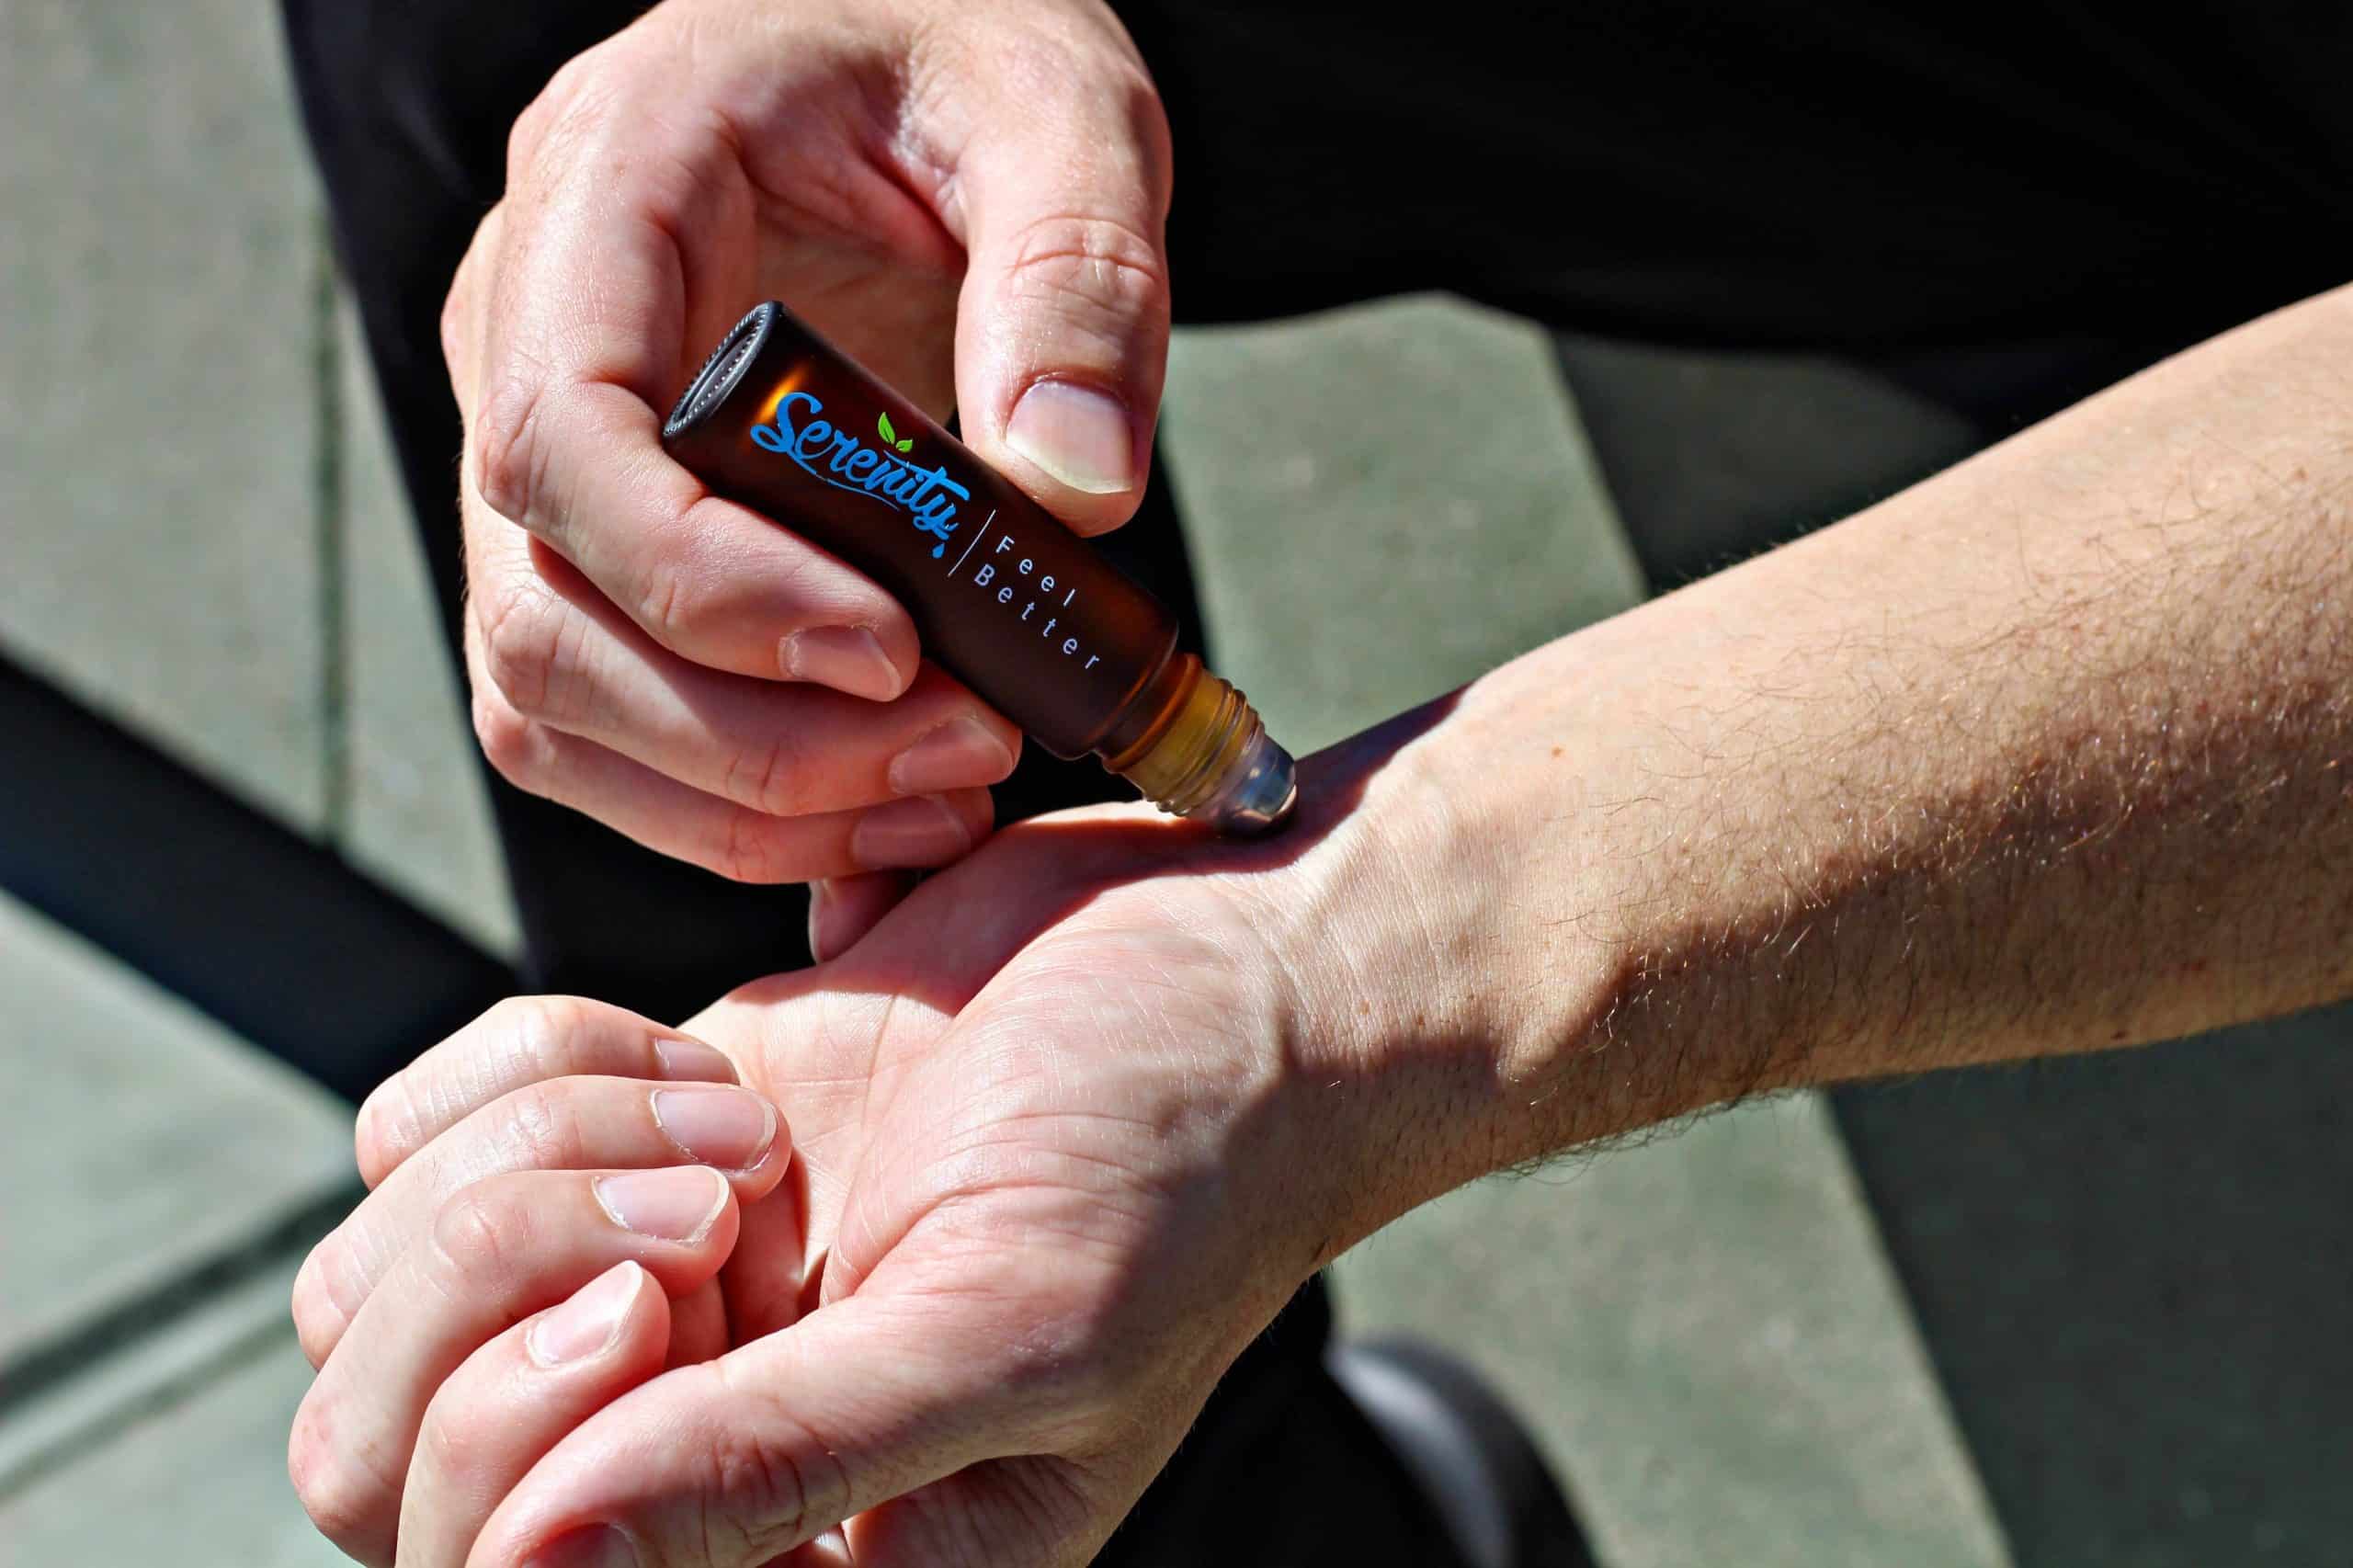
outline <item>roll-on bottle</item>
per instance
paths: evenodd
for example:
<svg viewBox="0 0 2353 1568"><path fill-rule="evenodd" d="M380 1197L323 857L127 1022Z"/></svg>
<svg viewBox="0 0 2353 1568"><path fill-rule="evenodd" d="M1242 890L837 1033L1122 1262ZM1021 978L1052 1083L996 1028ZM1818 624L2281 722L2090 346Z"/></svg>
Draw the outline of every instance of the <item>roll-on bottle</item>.
<svg viewBox="0 0 2353 1568"><path fill-rule="evenodd" d="M775 301L756 307L730 333L682 395L663 431L666 449L715 492L762 513L856 566L902 602L915 622L926 653L1057 756L1094 754L1165 810L1240 835L1278 826L1295 805L1294 765L1240 693L1177 647L1177 622L1163 605L920 411L820 338Z"/></svg>

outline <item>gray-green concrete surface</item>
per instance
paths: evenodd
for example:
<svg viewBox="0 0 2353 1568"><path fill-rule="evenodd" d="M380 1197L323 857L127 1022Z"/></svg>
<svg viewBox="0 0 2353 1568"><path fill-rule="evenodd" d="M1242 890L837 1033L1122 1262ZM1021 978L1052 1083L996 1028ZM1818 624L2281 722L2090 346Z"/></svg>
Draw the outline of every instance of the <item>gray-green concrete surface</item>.
<svg viewBox="0 0 2353 1568"><path fill-rule="evenodd" d="M290 1252L220 1294L201 1311L122 1355L122 1376L94 1369L90 1389L65 1390L54 1405L12 1416L51 1445L46 1453L11 1453L0 1427L0 1562L13 1568L118 1568L170 1563L204 1568L348 1568L349 1561L313 1528L292 1496L284 1461L292 1418L313 1377L284 1313L300 1253Z"/></svg>
<svg viewBox="0 0 2353 1568"><path fill-rule="evenodd" d="M0 892L0 1054L10 1089L9 1133L0 1143L0 1375L128 1299L153 1290L253 1238L348 1180L352 1157L348 1113L335 1099L238 1041L188 1006Z"/></svg>

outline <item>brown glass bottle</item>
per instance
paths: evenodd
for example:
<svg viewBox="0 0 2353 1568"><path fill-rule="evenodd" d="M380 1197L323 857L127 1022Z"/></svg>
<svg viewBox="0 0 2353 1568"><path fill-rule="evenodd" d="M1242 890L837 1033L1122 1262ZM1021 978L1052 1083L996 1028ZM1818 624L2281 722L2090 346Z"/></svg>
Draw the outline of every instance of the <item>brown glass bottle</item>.
<svg viewBox="0 0 2353 1568"><path fill-rule="evenodd" d="M755 308L727 336L681 397L663 432L668 451L715 492L766 514L860 569L905 606L927 653L1057 756L1095 754L1168 811L1206 820L1226 833L1260 832L1283 821L1294 804L1293 765L1239 693L1176 647L1177 623L1165 607L935 423L772 301Z"/></svg>

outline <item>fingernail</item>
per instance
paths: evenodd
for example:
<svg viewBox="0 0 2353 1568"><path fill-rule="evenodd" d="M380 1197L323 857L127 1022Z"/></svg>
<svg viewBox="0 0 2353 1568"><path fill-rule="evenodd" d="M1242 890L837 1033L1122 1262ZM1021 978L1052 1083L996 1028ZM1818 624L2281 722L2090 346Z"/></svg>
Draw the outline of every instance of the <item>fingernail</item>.
<svg viewBox="0 0 2353 1568"><path fill-rule="evenodd" d="M889 786L902 794L915 794L991 784L1003 779L1012 769L1015 756L1006 743L974 718L966 715L931 730L893 758L887 770Z"/></svg>
<svg viewBox="0 0 2353 1568"><path fill-rule="evenodd" d="M643 1234L685 1243L699 1242L724 1205L727 1188L725 1177L706 1166L688 1166L621 1173L597 1178L591 1186L600 1204L621 1227Z"/></svg>
<svg viewBox="0 0 2353 1568"><path fill-rule="evenodd" d="M774 1142L778 1122L774 1107L760 1096L740 1089L681 1088L655 1090L652 1097L654 1118L667 1134L694 1159L714 1165L743 1170L758 1164Z"/></svg>
<svg viewBox="0 0 2353 1568"><path fill-rule="evenodd" d="M662 1076L669 1079L728 1083L738 1083L738 1075L730 1058L706 1042L682 1039L656 1040L654 1048Z"/></svg>
<svg viewBox="0 0 2353 1568"><path fill-rule="evenodd" d="M867 869L915 869L939 865L962 856L972 846L972 838L961 817L937 796L915 795L870 810L861 816L852 831L850 848L853 858Z"/></svg>
<svg viewBox="0 0 2353 1568"><path fill-rule="evenodd" d="M637 1294L645 1272L633 1262L626 1262L602 1274L578 1292L536 1319L526 1332L526 1345L535 1362L551 1367L585 1358L610 1345Z"/></svg>
<svg viewBox="0 0 2353 1568"><path fill-rule="evenodd" d="M830 955L822 949L821 939L824 934L824 908L833 891L830 880L819 880L809 884L809 907L807 918L807 938L813 962L823 963Z"/></svg>
<svg viewBox="0 0 2353 1568"><path fill-rule="evenodd" d="M897 698L904 687L899 673L873 632L862 627L823 627L803 631L782 638L779 654L783 674L790 679L816 683L858 697L879 701Z"/></svg>
<svg viewBox="0 0 2353 1568"><path fill-rule="evenodd" d="M525 1568L638 1568L641 1561L631 1540L623 1532L610 1526L596 1526L572 1531L547 1545L528 1561Z"/></svg>
<svg viewBox="0 0 2353 1568"><path fill-rule="evenodd" d="M1129 490L1136 482L1135 441L1130 415L1120 403L1103 392L1069 381L1045 381L1034 384L1020 399L1006 427L1006 444L1070 488L1092 494L1109 494Z"/></svg>

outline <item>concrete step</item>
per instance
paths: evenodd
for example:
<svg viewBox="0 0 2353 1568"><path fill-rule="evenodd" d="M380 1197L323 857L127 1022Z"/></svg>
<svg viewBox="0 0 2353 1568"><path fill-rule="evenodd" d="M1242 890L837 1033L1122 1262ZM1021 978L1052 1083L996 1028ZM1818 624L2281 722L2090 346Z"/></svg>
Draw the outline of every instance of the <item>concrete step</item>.
<svg viewBox="0 0 2353 1568"><path fill-rule="evenodd" d="M520 945L517 918L489 813L487 793L465 706L463 678L450 656L407 502L398 480L373 380L347 298L337 306L334 341L341 416L340 487L347 734L348 808L340 827L338 846L350 861L495 955L511 960Z"/></svg>
<svg viewBox="0 0 2353 1568"><path fill-rule="evenodd" d="M161 7L12 0L0 14L0 647L291 824L317 827L325 810L319 567L321 425L315 320L324 320L324 250L312 180L297 144L272 7L244 0L188 0Z"/></svg>
<svg viewBox="0 0 2353 1568"><path fill-rule="evenodd" d="M1285 744L1302 755L1461 684L1518 653L1638 601L1643 586L1542 335L1517 321L1436 297L1422 297L1272 325L1178 332L1172 353L1163 435L1221 672L1242 685Z"/></svg>
<svg viewBox="0 0 2353 1568"><path fill-rule="evenodd" d="M1591 1156L1529 1177L1495 1177L1432 1203L1358 1246L1335 1270L1343 1332L1353 1336L1410 1335L1441 1344L1480 1368L1536 1431L1606 1561L1617 1568L1723 1563L1794 1568L2004 1568L2010 1559L1825 1109L1814 1096L1797 1096L1719 1115L1656 1142Z"/></svg>
<svg viewBox="0 0 2353 1568"><path fill-rule="evenodd" d="M310 1524L286 1475L286 1449L293 1415L313 1378L285 1312L299 1249L212 1299L201 1310L35 1409L0 1425L0 1560L11 1566L171 1564L193 1568L348 1568L348 1561ZM47 1444L27 1452L26 1434Z"/></svg>
<svg viewBox="0 0 2353 1568"><path fill-rule="evenodd" d="M0 1190L9 1195L0 1249L0 1372L15 1380L129 1302L169 1295L177 1281L201 1278L211 1260L249 1247L347 1185L353 1173L348 1108L66 932L0 893L0 1063L14 1099L10 1135L0 1142Z"/></svg>

